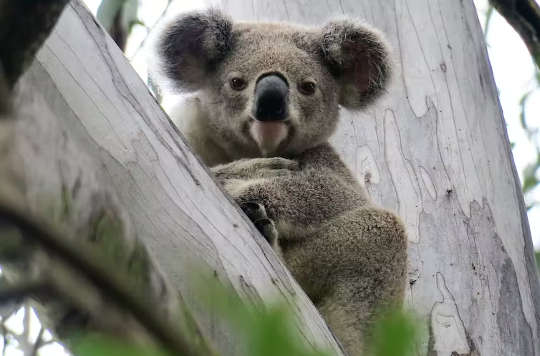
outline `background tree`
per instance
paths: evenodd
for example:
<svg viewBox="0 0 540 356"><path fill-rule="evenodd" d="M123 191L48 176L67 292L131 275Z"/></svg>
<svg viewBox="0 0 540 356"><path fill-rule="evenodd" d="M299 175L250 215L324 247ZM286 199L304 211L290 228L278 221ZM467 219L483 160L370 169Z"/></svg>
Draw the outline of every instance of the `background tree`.
<svg viewBox="0 0 540 356"><path fill-rule="evenodd" d="M472 2L433 2L381 1L376 4L368 1L342 1L337 3L293 1L278 4L264 0L255 2L223 0L223 7L230 10L237 19L282 20L319 24L331 14L344 14L365 18L387 34L396 51L400 68L388 96L373 109L359 115L344 111L342 123L333 141L360 180L364 181L371 196L382 205L398 212L405 220L410 237L409 304L429 320L429 342L419 348L431 354L530 355L540 352L538 311L540 295L527 219L490 68L481 31Z"/></svg>
<svg viewBox="0 0 540 356"><path fill-rule="evenodd" d="M510 137L516 163L521 174L522 187L524 194L535 245L539 243L540 233L540 215L539 198L540 150L539 123L537 119L540 107L537 99L540 94L540 73L538 65L538 34L540 30L540 9L537 1L521 1L491 0L487 8L484 24L484 30L488 45L494 53L497 47L504 47L508 40L500 37L501 30L490 25L493 19L498 23L498 27L506 26L493 14L500 14L516 32L522 40L531 55L530 65L519 58L524 55L516 53L516 45L512 43L512 49L505 48L505 55L493 53L492 63L498 83L506 118L509 128ZM522 83L518 86L513 82L520 82L514 78L520 76L523 71L529 71L528 66L533 70L527 83ZM478 1L478 5L481 9L488 1ZM499 63L502 56L506 56L507 60L504 64ZM513 31L508 25L504 30L509 33ZM498 72L515 73L515 75L506 75ZM521 125L518 130L516 124ZM515 111L512 106L517 107ZM512 56L507 55L512 52Z"/></svg>

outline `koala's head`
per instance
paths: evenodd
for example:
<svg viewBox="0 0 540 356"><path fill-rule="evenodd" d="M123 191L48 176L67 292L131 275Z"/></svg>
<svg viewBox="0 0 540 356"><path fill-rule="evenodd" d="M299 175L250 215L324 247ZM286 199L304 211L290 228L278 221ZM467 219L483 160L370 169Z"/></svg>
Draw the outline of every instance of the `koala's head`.
<svg viewBox="0 0 540 356"><path fill-rule="evenodd" d="M319 29L282 24L234 22L215 9L200 13L192 13L181 16L169 25L158 40L158 55L161 60L161 71L182 91L201 91L199 96L206 111L206 124L214 140L224 149L244 152L249 156L295 155L326 141L336 128L339 105L351 109L360 109L369 104L383 92L389 78L391 69L387 45L380 33L363 24L347 20L331 22Z"/></svg>

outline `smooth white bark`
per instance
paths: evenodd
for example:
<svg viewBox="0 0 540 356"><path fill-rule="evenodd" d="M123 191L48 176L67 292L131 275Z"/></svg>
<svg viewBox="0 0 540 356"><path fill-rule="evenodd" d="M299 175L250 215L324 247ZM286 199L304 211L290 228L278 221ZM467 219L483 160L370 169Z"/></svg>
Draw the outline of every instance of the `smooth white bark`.
<svg viewBox="0 0 540 356"><path fill-rule="evenodd" d="M361 0L318 1L306 0L279 1L269 0L222 0L221 4L235 19L285 21L319 25L332 17L348 16L362 18L384 31L394 48L397 69L393 85L384 99L363 113L343 111L340 126L332 141L350 167L365 184L370 195L377 203L398 213L406 223L409 236L409 273L408 304L429 321L427 343L419 346L419 354L440 355L540 355L540 290L535 267L531 238L523 201L481 29L472 0L453 1Z"/></svg>

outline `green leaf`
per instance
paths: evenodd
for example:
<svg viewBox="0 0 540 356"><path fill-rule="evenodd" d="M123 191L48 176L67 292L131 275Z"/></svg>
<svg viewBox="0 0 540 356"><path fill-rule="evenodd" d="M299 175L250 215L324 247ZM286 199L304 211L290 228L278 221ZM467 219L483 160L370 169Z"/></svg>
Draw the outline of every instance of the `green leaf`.
<svg viewBox="0 0 540 356"><path fill-rule="evenodd" d="M222 316L223 320L231 326L231 330L236 334L239 341L250 356L275 356L279 355L304 356L328 356L328 354L308 347L302 342L302 338L295 327L291 318L292 313L287 305L281 304L271 306L255 305L246 305L232 289L225 288L215 280L197 278L198 290L205 296L211 296L211 301L207 307L214 310L217 314Z"/></svg>
<svg viewBox="0 0 540 356"><path fill-rule="evenodd" d="M170 356L170 354L158 349L158 348L146 345L144 346L136 345L108 336L97 334L90 334L74 338L73 347L72 349L76 356Z"/></svg>
<svg viewBox="0 0 540 356"><path fill-rule="evenodd" d="M383 317L378 320L375 325L373 331L373 336L371 344L372 355L377 356L411 356L415 354L415 344L420 338L420 328L413 316L405 312L398 310L385 312Z"/></svg>

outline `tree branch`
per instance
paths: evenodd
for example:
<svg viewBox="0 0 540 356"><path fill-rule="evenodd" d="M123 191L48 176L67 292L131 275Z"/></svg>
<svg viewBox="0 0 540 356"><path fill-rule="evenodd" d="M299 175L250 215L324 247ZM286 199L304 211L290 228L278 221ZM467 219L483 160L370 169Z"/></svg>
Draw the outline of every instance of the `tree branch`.
<svg viewBox="0 0 540 356"><path fill-rule="evenodd" d="M29 295L33 295L38 294L45 290L48 290L47 285L42 281L26 281L19 284L0 287L0 304L8 303L14 299L19 299L28 297Z"/></svg>
<svg viewBox="0 0 540 356"><path fill-rule="evenodd" d="M1 59L0 60L0 119L5 115L7 115L11 110L11 97L10 93L9 88L5 79L5 75ZM1 41L0 44L1 46Z"/></svg>
<svg viewBox="0 0 540 356"><path fill-rule="evenodd" d="M97 256L91 248L81 248L81 242L73 243L76 239L65 236L47 224L35 221L11 205L6 206L0 202L0 220L13 224L19 228L25 237L33 240L48 252L65 260L71 267L80 272L97 287L100 292L114 300L119 307L130 312L148 331L168 349L178 354L189 356L199 354L184 337L183 333L175 324L169 323L167 319L160 316L150 302L141 297L141 293L129 284L129 277L117 270L109 268L110 266ZM6 289L0 290L0 303L13 298L35 294L43 289L43 284L37 283L26 283L21 285Z"/></svg>
<svg viewBox="0 0 540 356"><path fill-rule="evenodd" d="M53 28L65 6L70 0L44 0L40 1L30 0L0 0L0 43L2 47L2 51L0 51L0 62L3 63L5 73L9 87L13 87L19 77L26 69L32 61L35 55Z"/></svg>
<svg viewBox="0 0 540 356"><path fill-rule="evenodd" d="M529 50L538 68L540 68L540 7L535 0L490 0L490 2L497 10L519 34Z"/></svg>

